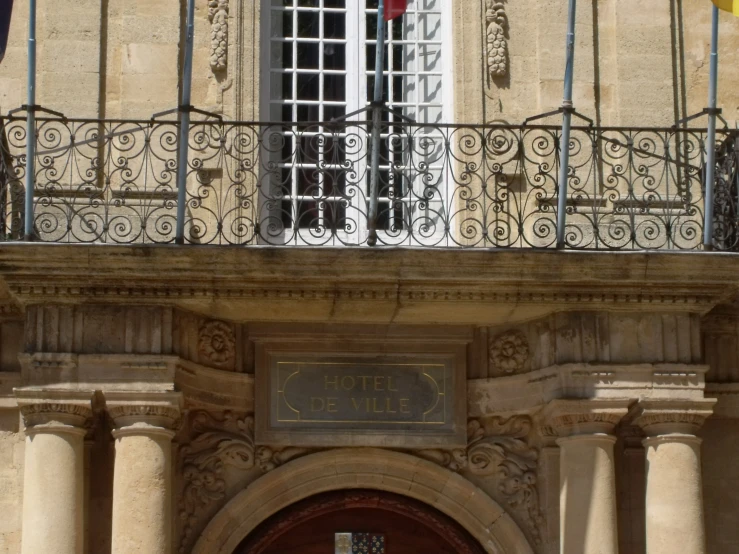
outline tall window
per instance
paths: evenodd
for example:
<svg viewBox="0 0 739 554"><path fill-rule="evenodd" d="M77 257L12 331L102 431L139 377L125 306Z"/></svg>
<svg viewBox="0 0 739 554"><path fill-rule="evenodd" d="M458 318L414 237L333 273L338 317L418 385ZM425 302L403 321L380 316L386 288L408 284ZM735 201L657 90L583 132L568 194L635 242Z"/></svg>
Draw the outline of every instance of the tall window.
<svg viewBox="0 0 739 554"><path fill-rule="evenodd" d="M279 218L284 229L336 229L351 243L364 233L367 201L369 137L366 126L357 123L371 119L370 114L350 115L369 104L373 94L376 47L377 0L265 0L266 55L264 59L262 119L281 123L281 152L272 154L280 167L278 194L272 197L271 208L280 212ZM403 140L387 138L408 132L395 127L405 121L433 124L451 121L451 83L448 6L450 0L410 0L407 14L388 24L385 64L384 98L392 112L385 114L382 159L382 174L378 227L388 233L403 233L411 223L411 180L396 171L402 166ZM340 125L330 125L331 120L343 121Z"/></svg>

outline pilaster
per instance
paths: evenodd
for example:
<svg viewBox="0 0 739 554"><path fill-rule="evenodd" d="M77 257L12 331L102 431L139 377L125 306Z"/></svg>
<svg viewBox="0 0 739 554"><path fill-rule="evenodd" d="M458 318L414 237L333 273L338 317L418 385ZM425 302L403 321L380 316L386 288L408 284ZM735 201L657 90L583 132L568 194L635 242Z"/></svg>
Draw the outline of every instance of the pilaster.
<svg viewBox="0 0 739 554"><path fill-rule="evenodd" d="M92 392L80 392L16 389L15 394L25 426L26 437L24 479L22 537L22 553L54 552L61 554L82 554L84 546L84 438L87 431L85 427L92 415Z"/></svg>
<svg viewBox="0 0 739 554"><path fill-rule="evenodd" d="M648 437L643 441L646 450L647 470L646 515L646 537L647 551L651 554L665 554L679 552L686 554L705 554L706 548L700 454L701 439L695 435L705 421L712 413L715 399L698 400L653 400L641 402L637 408L636 424L642 428Z"/></svg>
<svg viewBox="0 0 739 554"><path fill-rule="evenodd" d="M105 395L108 412L115 425L113 432L116 452L113 493L112 554L146 552L152 554L167 554L171 553L172 483L172 439L179 423L182 398L180 393L134 393L112 392Z"/></svg>
<svg viewBox="0 0 739 554"><path fill-rule="evenodd" d="M559 435L557 442L560 448L560 553L565 554L618 554L618 534L614 455L613 448L617 438L613 435L614 428L628 411L628 400L553 400L544 410L543 416L550 429Z"/></svg>

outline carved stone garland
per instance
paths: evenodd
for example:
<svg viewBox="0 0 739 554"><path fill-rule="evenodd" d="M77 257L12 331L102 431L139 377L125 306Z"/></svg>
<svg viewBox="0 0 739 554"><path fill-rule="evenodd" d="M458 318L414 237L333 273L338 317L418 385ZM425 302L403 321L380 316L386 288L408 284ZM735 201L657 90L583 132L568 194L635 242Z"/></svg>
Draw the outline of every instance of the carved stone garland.
<svg viewBox="0 0 739 554"><path fill-rule="evenodd" d="M536 544L541 544L541 528L544 522L540 509L537 487L538 452L524 440L531 430L532 420L526 416L517 416L506 419L498 417L486 419L473 419L468 422L468 448L449 451L433 450L423 450L416 453L420 457L444 466L453 471L467 471L475 475L495 478L497 490L510 508L523 518Z"/></svg>
<svg viewBox="0 0 739 554"><path fill-rule="evenodd" d="M291 460L318 451L314 449L289 447L279 450L265 446L255 447L253 436L254 420L252 416L237 417L228 411L219 419L205 411L195 411L192 416L192 428L196 437L181 450L185 486L179 508L183 526L180 553L186 552L198 522L203 521L216 505L225 498L227 486L224 473L226 466L245 471L256 467L266 473ZM468 471L475 475L495 478L497 490L510 508L523 518L536 544L540 544L543 519L539 507L537 488L538 451L524 441L531 429L531 419L526 416L515 416L507 419L498 417L469 420L468 425L468 449L440 450L419 450L413 454L457 472Z"/></svg>
<svg viewBox="0 0 739 554"><path fill-rule="evenodd" d="M182 473L185 485L179 507L179 515L183 522L182 538L179 552L184 553L187 549L198 521L209 512L215 503L225 498L226 492L226 482L223 475L227 465L239 470L247 470L253 468L255 463L254 420L252 416L238 417L228 411L219 419L205 411L196 411L192 417L192 429L196 435L192 441L181 449L181 457L183 465Z"/></svg>
<svg viewBox="0 0 739 554"><path fill-rule="evenodd" d="M228 42L228 30L229 0L209 0L208 5L208 17L211 24L211 47L210 66L214 73L227 70Z"/></svg>
<svg viewBox="0 0 739 554"><path fill-rule="evenodd" d="M503 3L498 0L486 0L485 4L486 34L486 44L487 48L486 57L489 74L491 78L499 78L508 75L508 48L506 36L507 17Z"/></svg>

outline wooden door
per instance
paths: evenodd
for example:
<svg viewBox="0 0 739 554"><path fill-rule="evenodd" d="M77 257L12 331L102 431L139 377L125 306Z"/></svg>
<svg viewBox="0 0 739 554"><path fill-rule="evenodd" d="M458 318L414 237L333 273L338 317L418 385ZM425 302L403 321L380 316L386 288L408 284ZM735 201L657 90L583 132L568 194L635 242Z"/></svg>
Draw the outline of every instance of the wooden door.
<svg viewBox="0 0 739 554"><path fill-rule="evenodd" d="M236 550L234 554L336 554L336 534L345 533L381 535L384 539L384 551L376 554L484 554L483 550L466 531L449 517L424 504L408 498L378 491L351 490L322 494L300 502L283 510L266 521L249 536Z"/></svg>

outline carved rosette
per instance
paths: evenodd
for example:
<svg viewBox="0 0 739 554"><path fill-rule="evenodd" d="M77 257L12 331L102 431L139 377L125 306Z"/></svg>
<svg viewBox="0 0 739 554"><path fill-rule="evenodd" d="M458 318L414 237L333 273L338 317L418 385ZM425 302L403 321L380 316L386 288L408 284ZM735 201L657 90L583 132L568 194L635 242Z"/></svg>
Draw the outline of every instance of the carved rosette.
<svg viewBox="0 0 739 554"><path fill-rule="evenodd" d="M507 331L491 339L489 343L489 362L492 372L496 375L500 376L517 374L525 371L526 363L528 360L530 351L528 341L525 335L520 331Z"/></svg>
<svg viewBox="0 0 739 554"><path fill-rule="evenodd" d="M223 322L214 320L205 322L199 329L199 352L203 360L217 366L232 366L235 359L235 338L233 330L231 326Z"/></svg>
<svg viewBox="0 0 739 554"><path fill-rule="evenodd" d="M208 412L200 410L192 413L192 430L195 434L195 438L180 450L184 488L179 505L179 515L183 523L182 535L179 552L186 553L197 525L225 498L227 490L226 468L244 471L252 469L255 463L254 420L252 416L237 416L230 412L225 412L221 417L216 417Z"/></svg>
<svg viewBox="0 0 739 554"><path fill-rule="evenodd" d="M498 0L486 0L486 9L485 13L486 25L486 56L488 71L491 78L499 78L508 75L508 47L506 35L507 19L504 4Z"/></svg>
<svg viewBox="0 0 739 554"><path fill-rule="evenodd" d="M208 17L211 24L211 45L210 66L214 73L227 70L228 42L228 28L229 6L229 0L209 0L208 7Z"/></svg>

